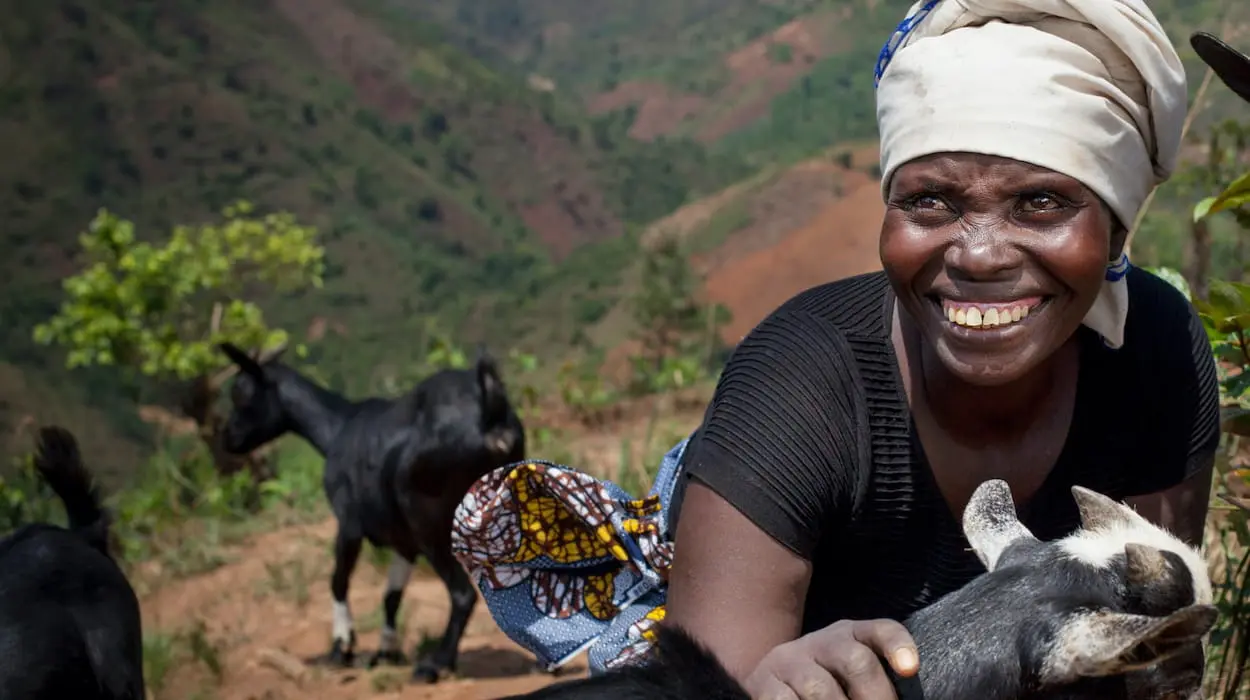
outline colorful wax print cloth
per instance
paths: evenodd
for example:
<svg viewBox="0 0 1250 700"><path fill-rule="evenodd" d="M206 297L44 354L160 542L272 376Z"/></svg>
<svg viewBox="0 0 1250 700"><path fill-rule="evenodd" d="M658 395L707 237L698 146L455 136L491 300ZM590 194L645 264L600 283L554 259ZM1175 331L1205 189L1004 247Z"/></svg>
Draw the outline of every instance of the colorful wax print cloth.
<svg viewBox="0 0 1250 700"><path fill-rule="evenodd" d="M555 669L586 649L592 674L636 660L651 647L654 626L663 619L667 581L674 551L666 517L688 438L666 453L649 493L637 499L617 485L561 465L543 461L528 461L503 467L484 476L471 487L457 509L452 532L452 550L477 585L494 620L508 637L534 654L547 669Z"/></svg>

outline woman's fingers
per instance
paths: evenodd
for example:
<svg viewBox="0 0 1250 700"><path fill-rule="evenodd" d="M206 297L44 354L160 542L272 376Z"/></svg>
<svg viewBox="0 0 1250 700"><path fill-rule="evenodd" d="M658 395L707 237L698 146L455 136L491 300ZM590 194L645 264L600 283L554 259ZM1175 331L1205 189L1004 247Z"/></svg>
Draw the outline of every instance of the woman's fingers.
<svg viewBox="0 0 1250 700"><path fill-rule="evenodd" d="M915 642L904 626L892 620L868 620L864 621L842 621L775 648L766 655L747 682L747 688L753 700L897 700L897 695L882 658L888 659L892 667L899 676L913 676L919 671Z"/></svg>
<svg viewBox="0 0 1250 700"><path fill-rule="evenodd" d="M802 659L778 669L774 678L784 686L789 695L780 695L777 697L800 700L849 700L840 684L830 671L822 667L812 659Z"/></svg>
<svg viewBox="0 0 1250 700"><path fill-rule="evenodd" d="M827 669L839 680L848 700L897 700L893 685L886 673L883 665L876 652L864 643L848 638L843 644L814 651L815 662Z"/></svg>
<svg viewBox="0 0 1250 700"><path fill-rule="evenodd" d="M747 683L747 689L753 700L800 700L796 692L782 680L773 674L769 674L766 678L752 683Z"/></svg>
<svg viewBox="0 0 1250 700"><path fill-rule="evenodd" d="M914 640L907 629L897 621L885 619L858 621L853 623L852 634L855 639L871 649L877 655L888 660L895 673L904 677L914 676L919 670L918 654Z"/></svg>

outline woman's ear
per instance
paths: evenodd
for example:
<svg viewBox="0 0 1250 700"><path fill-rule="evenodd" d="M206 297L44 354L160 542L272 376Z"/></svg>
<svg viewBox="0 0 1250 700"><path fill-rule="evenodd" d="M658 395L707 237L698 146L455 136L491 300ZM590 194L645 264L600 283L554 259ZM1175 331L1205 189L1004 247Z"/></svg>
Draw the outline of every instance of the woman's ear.
<svg viewBox="0 0 1250 700"><path fill-rule="evenodd" d="M1128 230L1113 214L1110 244L1110 253L1109 262L1113 262L1118 261L1124 251L1128 235Z"/></svg>

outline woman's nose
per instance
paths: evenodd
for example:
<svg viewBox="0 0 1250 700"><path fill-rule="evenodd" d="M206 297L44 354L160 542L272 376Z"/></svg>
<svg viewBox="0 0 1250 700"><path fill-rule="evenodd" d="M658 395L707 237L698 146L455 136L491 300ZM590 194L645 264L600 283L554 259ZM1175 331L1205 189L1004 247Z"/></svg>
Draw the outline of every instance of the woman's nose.
<svg viewBox="0 0 1250 700"><path fill-rule="evenodd" d="M946 249L945 262L952 275L974 280L991 280L1011 275L1022 265L1023 254L1011 239L1010 233L1001 226L988 225L966 230L956 237Z"/></svg>

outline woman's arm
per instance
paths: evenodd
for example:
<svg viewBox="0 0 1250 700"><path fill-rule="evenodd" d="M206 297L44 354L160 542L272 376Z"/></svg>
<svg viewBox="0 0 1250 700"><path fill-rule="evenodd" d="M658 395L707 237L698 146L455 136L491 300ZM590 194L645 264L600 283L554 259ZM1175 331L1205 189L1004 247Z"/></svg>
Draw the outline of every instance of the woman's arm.
<svg viewBox="0 0 1250 700"><path fill-rule="evenodd" d="M1214 464L1214 452L1204 459L1205 464L1178 485L1160 492L1129 498L1128 503L1149 520L1171 531L1191 546L1199 547L1202 543L1209 502Z"/></svg>
<svg viewBox="0 0 1250 700"><path fill-rule="evenodd" d="M1170 530L1192 546L1201 546L1209 503L1215 456L1220 440L1218 379L1212 349L1201 321L1191 305L1176 291L1156 280L1167 296L1160 300L1176 311L1155 313L1155 366L1148 367L1142 380L1161 390L1157 398L1166 415L1160 433L1165 442L1154 454L1161 463L1143 466L1145 472L1153 473L1151 492L1126 499L1146 518Z"/></svg>
<svg viewBox="0 0 1250 700"><path fill-rule="evenodd" d="M827 524L838 520L837 511L850 501L858 440L853 439L859 418L854 405L851 351L833 325L806 312L781 309L761 323L737 346L721 377L702 424L682 456L685 493L678 493L675 559L670 578L666 619L687 629L743 678L769 649L799 636L811 566L810 559Z"/></svg>
<svg viewBox="0 0 1250 700"><path fill-rule="evenodd" d="M679 553L671 571L666 623L680 626L699 638L756 700L894 700L897 695L880 659L886 659L898 676L911 677L919 671L919 660L915 643L907 629L896 620L844 620L799 637L803 609L811 573L810 563L766 534L711 489L692 482L678 527Z"/></svg>
<svg viewBox="0 0 1250 700"><path fill-rule="evenodd" d="M666 622L680 626L705 643L735 677L744 681L772 648L799 637L803 608L812 567L810 563L769 536L727 501L696 480L688 485L676 534L678 552L669 581Z"/></svg>
<svg viewBox="0 0 1250 700"><path fill-rule="evenodd" d="M902 625L892 620L842 621L800 637L814 555L820 542L848 519L860 480L866 415L857 385L854 359L845 341L830 322L801 310L782 310L758 326L735 352L723 374L702 425L683 455L684 500L676 506L675 558L669 581L666 623L685 628L712 651L756 698L881 700L895 695L879 658L889 658L897 673L914 675L917 662L913 639Z"/></svg>

